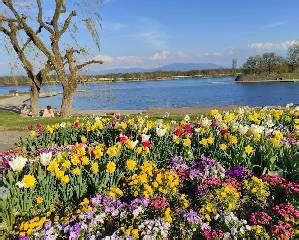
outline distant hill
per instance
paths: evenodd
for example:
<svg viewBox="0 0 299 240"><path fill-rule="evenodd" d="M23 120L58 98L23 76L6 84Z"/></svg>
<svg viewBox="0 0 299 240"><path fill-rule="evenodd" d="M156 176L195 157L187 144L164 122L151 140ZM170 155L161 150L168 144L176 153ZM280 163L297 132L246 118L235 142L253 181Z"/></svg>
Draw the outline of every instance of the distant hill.
<svg viewBox="0 0 299 240"><path fill-rule="evenodd" d="M185 71L196 70L213 69L217 69L224 68L221 66L216 64L210 63L172 63L174 64L170 64L162 66L158 68L137 68L139 67L133 68L121 68L111 69L99 71L92 71L91 74L100 74L119 73L128 73L145 72L166 71Z"/></svg>

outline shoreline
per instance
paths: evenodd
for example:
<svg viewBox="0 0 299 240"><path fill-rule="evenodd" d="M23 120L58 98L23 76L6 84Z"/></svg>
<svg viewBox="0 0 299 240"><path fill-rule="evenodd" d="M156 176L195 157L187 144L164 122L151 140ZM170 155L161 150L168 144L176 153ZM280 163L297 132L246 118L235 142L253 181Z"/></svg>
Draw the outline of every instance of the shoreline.
<svg viewBox="0 0 299 240"><path fill-rule="evenodd" d="M99 80L83 81L78 82L78 84L100 83L105 83L124 82L136 82L151 81L155 81L174 80L179 80L188 78L197 79L215 78L228 77L235 77L231 74L215 74L213 75L197 75L189 76L185 75L177 76L166 77L156 78L148 78L143 79L137 78L122 78L112 79L114 78L106 79L108 78L103 79L99 78ZM16 86L15 84L1 84L0 82L0 87L10 87L27 86L31 86L28 84L21 84ZM57 81L49 81L42 84L45 85L52 85L61 84Z"/></svg>
<svg viewBox="0 0 299 240"><path fill-rule="evenodd" d="M272 79L274 80L238 80L240 81L235 80L236 83L295 83L299 82L299 79L288 79L276 80Z"/></svg>

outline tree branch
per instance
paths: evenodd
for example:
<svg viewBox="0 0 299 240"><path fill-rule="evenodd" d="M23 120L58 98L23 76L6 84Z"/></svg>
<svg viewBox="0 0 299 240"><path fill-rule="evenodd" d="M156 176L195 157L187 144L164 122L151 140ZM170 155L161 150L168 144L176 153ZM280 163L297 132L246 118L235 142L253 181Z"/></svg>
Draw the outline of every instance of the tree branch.
<svg viewBox="0 0 299 240"><path fill-rule="evenodd" d="M87 65L96 64L103 64L103 61L101 60L92 60L88 61L84 63L78 65L75 67L79 70L87 66Z"/></svg>
<svg viewBox="0 0 299 240"><path fill-rule="evenodd" d="M54 30L55 33L59 33L59 29L58 22L60 15L62 12L64 6L63 1L64 0L55 0L56 4L56 6L54 14L52 19L51 24L53 26Z"/></svg>
<svg viewBox="0 0 299 240"><path fill-rule="evenodd" d="M75 10L73 10L69 15L65 21L63 26L59 33L60 37L64 32L65 34L65 32L68 28L70 24L73 17L77 15Z"/></svg>
<svg viewBox="0 0 299 240"><path fill-rule="evenodd" d="M31 38L33 42L36 46L41 51L49 58L52 60L54 58L51 53L47 48L45 45L34 31L26 22L26 17L24 16L20 16L20 15L15 8L11 0L2 0L3 2L10 10L14 15L20 27L21 28L25 31L29 38ZM60 0L55 0L58 1Z"/></svg>
<svg viewBox="0 0 299 240"><path fill-rule="evenodd" d="M39 23L41 27L45 28L46 30L52 34L54 32L52 28L47 25L43 20L43 13L42 4L41 0L37 0L38 12L38 23Z"/></svg>
<svg viewBox="0 0 299 240"><path fill-rule="evenodd" d="M22 48L23 52L25 49L32 40L30 37L29 37L25 43L24 44ZM43 27L41 26L39 26L38 30L34 33L39 34L41 31Z"/></svg>

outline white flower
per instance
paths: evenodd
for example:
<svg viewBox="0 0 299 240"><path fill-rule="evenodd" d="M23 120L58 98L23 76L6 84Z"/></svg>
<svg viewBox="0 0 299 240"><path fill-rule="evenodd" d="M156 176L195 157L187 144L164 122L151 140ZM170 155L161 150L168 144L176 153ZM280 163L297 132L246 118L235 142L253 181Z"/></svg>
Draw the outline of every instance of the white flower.
<svg viewBox="0 0 299 240"><path fill-rule="evenodd" d="M274 124L272 120L270 119L266 122L266 126L270 128L274 126Z"/></svg>
<svg viewBox="0 0 299 240"><path fill-rule="evenodd" d="M209 119L205 117L205 119L204 117L201 121L201 124L205 127L211 126L210 125L210 120Z"/></svg>
<svg viewBox="0 0 299 240"><path fill-rule="evenodd" d="M142 142L147 141L150 139L151 135L142 134Z"/></svg>
<svg viewBox="0 0 299 240"><path fill-rule="evenodd" d="M52 156L52 152L48 152L50 153L44 153L40 154L40 161L43 166L47 166L51 160Z"/></svg>
<svg viewBox="0 0 299 240"><path fill-rule="evenodd" d="M262 126L257 125L253 124L251 125L251 129L254 135L255 134L262 134L265 128Z"/></svg>
<svg viewBox="0 0 299 240"><path fill-rule="evenodd" d="M237 232L237 228L236 227L232 227L230 230L231 234L234 236L235 236Z"/></svg>
<svg viewBox="0 0 299 240"><path fill-rule="evenodd" d="M23 169L26 164L27 160L28 159L21 156L17 156L17 157L13 159L13 160L9 162L9 164L13 171L15 171L19 172Z"/></svg>
<svg viewBox="0 0 299 240"><path fill-rule="evenodd" d="M23 188L25 185L23 181L18 181L16 184L16 186L20 187L18 188Z"/></svg>
<svg viewBox="0 0 299 240"><path fill-rule="evenodd" d="M99 121L101 118L98 116L96 116L95 119L95 121Z"/></svg>
<svg viewBox="0 0 299 240"><path fill-rule="evenodd" d="M160 128L156 128L156 132L159 137L163 137L166 133L166 129Z"/></svg>
<svg viewBox="0 0 299 240"><path fill-rule="evenodd" d="M66 126L66 124L67 123L64 122L60 123L60 127L63 128L67 127Z"/></svg>
<svg viewBox="0 0 299 240"><path fill-rule="evenodd" d="M187 122L191 121L190 120L190 116L187 114L186 116L185 114L184 120Z"/></svg>
<svg viewBox="0 0 299 240"><path fill-rule="evenodd" d="M242 116L244 114L245 110L244 108L238 108L237 113L241 114Z"/></svg>
<svg viewBox="0 0 299 240"><path fill-rule="evenodd" d="M133 142L132 148L135 148L139 142L138 140L137 140Z"/></svg>
<svg viewBox="0 0 299 240"><path fill-rule="evenodd" d="M243 135L245 135L247 132L249 128L247 125L243 126L244 125L239 125L239 132Z"/></svg>

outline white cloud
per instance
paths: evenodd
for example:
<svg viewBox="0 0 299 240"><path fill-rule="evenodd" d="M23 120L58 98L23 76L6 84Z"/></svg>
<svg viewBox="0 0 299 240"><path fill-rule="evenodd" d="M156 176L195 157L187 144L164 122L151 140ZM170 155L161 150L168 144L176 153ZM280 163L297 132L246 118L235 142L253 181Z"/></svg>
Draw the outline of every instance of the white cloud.
<svg viewBox="0 0 299 240"><path fill-rule="evenodd" d="M163 61L167 60L171 57L171 53L169 51L165 50L162 51L158 52L157 52L153 54L153 55L149 57L150 60L155 61Z"/></svg>
<svg viewBox="0 0 299 240"><path fill-rule="evenodd" d="M149 57L149 60L152 61L181 61L179 62L186 60L191 60L194 56L188 53L181 51L179 51L171 52L167 50L164 50L156 52Z"/></svg>
<svg viewBox="0 0 299 240"><path fill-rule="evenodd" d="M265 42L258 42L249 44L248 47L252 49L263 50L286 50L291 46L297 42L296 40L288 40L290 41L279 42L281 43Z"/></svg>
<svg viewBox="0 0 299 240"><path fill-rule="evenodd" d="M102 60L103 62L103 64L108 64L113 63L114 59L113 57L106 55L98 55L93 58L96 60Z"/></svg>
<svg viewBox="0 0 299 240"><path fill-rule="evenodd" d="M271 23L270 23L264 26L266 28L275 28L286 24L288 22L284 21L279 21Z"/></svg>
<svg viewBox="0 0 299 240"><path fill-rule="evenodd" d="M124 64L132 65L133 64L138 64L143 63L144 60L143 57L137 56L129 56L131 55L125 56L127 55L119 56L118 56L100 55L97 56L93 58L96 60L102 60L104 65L111 65L116 66Z"/></svg>
<svg viewBox="0 0 299 240"><path fill-rule="evenodd" d="M118 56L114 59L116 59L116 61L127 63L133 64L134 63L142 63L144 61L143 57L137 56Z"/></svg>

